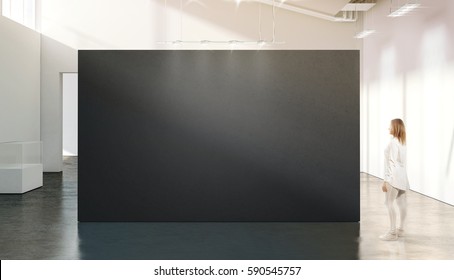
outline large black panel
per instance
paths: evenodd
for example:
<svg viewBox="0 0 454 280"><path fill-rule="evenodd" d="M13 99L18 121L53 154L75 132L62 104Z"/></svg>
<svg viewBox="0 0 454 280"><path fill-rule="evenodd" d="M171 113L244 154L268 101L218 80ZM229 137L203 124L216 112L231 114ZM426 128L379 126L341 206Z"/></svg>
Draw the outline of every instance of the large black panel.
<svg viewBox="0 0 454 280"><path fill-rule="evenodd" d="M163 51L159 50L127 51L79 50L79 186L78 201L79 221L349 221L359 221L359 51L237 50L233 51L181 50Z"/></svg>

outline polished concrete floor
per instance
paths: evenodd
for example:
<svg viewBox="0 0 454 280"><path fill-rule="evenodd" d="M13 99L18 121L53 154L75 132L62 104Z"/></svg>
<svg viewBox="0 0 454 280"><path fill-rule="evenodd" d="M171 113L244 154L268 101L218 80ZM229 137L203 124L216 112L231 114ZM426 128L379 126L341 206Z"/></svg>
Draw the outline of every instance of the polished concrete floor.
<svg viewBox="0 0 454 280"><path fill-rule="evenodd" d="M454 206L446 204L436 200L412 191L408 191L408 213L405 232L405 237L399 238L398 241L389 242L377 240L377 234L385 232L389 223L386 209L384 203L384 197L381 187L383 180L363 173L361 175L361 220L359 246L359 250L358 255L360 259L433 259L437 260L444 259L454 260Z"/></svg>
<svg viewBox="0 0 454 280"><path fill-rule="evenodd" d="M381 180L366 174L361 174L361 223L173 223L77 223L77 157L67 157L64 162L64 173L44 173L44 187L22 195L0 195L0 259L317 259L454 259L454 207L413 192L408 193L409 210L406 236L394 242L386 242L378 240L378 235L386 231L388 223L383 194L380 190Z"/></svg>

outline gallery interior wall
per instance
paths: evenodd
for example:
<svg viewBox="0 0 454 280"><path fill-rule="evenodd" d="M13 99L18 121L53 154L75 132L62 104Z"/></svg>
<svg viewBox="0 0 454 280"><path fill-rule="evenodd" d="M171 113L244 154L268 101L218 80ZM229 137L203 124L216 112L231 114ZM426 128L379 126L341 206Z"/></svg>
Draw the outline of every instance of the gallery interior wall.
<svg viewBox="0 0 454 280"><path fill-rule="evenodd" d="M40 141L40 38L39 34L28 28L14 22L7 18L1 16L1 4L0 7L0 142L21 141Z"/></svg>
<svg viewBox="0 0 454 280"><path fill-rule="evenodd" d="M62 96L63 92L62 83L62 73L69 72L77 72L77 51L61 43L42 34L41 37L41 122L41 135L43 142L43 164L45 172L57 172L62 171L63 129L63 103Z"/></svg>
<svg viewBox="0 0 454 280"><path fill-rule="evenodd" d="M43 40L42 91L43 106L42 111L42 135L44 142L44 171L62 171L61 148L62 120L61 103L61 83L60 76L62 72L77 72L77 49L207 49L199 45L189 46L177 46L159 45L157 41L182 39L186 40L259 40L259 4L251 2L245 2L238 5L233 1L206 0L202 1L188 1L183 10L183 16L180 17L180 0L168 0L165 8L165 0L136 0L133 5L129 0L41 0L41 27ZM263 47L268 49L357 49L361 47L360 41L353 38L358 29L358 24L332 22L277 8L276 13L276 41L282 41L286 44ZM262 40L272 40L272 11L270 5L262 5L262 19L261 26ZM257 46L241 46L234 49L255 48ZM229 45L211 48L230 49ZM182 29L180 29L182 17Z"/></svg>
<svg viewBox="0 0 454 280"><path fill-rule="evenodd" d="M385 147L389 140L388 127L390 119L402 117L407 127L407 142L408 172L411 189L447 203L454 204L454 113L453 109L454 101L454 41L454 1L446 0L421 0L422 7L409 15L398 18L390 18L386 16L389 12L389 1L382 1L366 16L365 29L376 29L377 33L364 40L363 69L364 68L361 106L362 156L362 170L380 178L384 176L383 164Z"/></svg>
<svg viewBox="0 0 454 280"><path fill-rule="evenodd" d="M63 109L63 156L78 156L78 145L77 141L78 137L78 117L77 113L78 109L78 89L77 85L78 81L78 77L77 73L62 73L62 87Z"/></svg>
<svg viewBox="0 0 454 280"><path fill-rule="evenodd" d="M215 50L178 50L118 51L79 51L79 124L78 201L79 221L264 221L359 222L359 51Z"/></svg>

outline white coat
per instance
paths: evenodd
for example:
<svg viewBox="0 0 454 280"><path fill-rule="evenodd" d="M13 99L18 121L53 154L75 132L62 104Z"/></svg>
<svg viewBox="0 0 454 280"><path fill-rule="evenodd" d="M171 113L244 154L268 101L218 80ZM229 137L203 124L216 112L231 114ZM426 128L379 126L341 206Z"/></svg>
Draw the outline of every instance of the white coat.
<svg viewBox="0 0 454 280"><path fill-rule="evenodd" d="M409 185L406 168L406 146L401 144L397 138L393 137L390 141L384 152L385 156L385 176L384 181L388 183L395 188L402 190L408 190L410 186Z"/></svg>

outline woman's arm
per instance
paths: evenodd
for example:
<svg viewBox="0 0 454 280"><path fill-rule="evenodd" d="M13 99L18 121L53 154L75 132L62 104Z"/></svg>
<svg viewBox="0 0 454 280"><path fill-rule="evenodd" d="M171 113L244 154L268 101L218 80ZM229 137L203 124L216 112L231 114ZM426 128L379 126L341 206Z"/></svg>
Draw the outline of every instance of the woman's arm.
<svg viewBox="0 0 454 280"><path fill-rule="evenodd" d="M396 144L397 143L392 142L389 144L388 155L388 167L386 171L385 169L385 178L384 180L389 183L391 181L394 174L395 167L397 166L397 162L398 148Z"/></svg>
<svg viewBox="0 0 454 280"><path fill-rule="evenodd" d="M398 148L396 144L392 140L389 144L388 149L388 162L387 167L385 171L385 176L382 188L383 191L386 192L386 183L387 183L391 182L397 162Z"/></svg>

